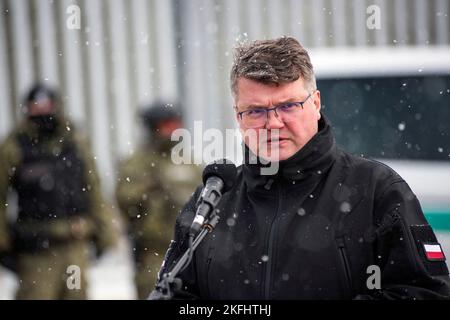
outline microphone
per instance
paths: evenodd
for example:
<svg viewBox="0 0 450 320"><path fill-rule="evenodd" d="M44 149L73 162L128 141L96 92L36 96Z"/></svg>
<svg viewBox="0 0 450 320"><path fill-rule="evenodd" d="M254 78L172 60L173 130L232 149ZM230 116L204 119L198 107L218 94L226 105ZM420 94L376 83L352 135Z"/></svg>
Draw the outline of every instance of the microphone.
<svg viewBox="0 0 450 320"><path fill-rule="evenodd" d="M191 226L189 234L194 235L200 230L204 222L215 208L219 202L223 194L231 189L236 182L237 170L233 162L226 159L222 159L207 165L203 172L203 181L204 187L197 201L197 209L196 214Z"/></svg>

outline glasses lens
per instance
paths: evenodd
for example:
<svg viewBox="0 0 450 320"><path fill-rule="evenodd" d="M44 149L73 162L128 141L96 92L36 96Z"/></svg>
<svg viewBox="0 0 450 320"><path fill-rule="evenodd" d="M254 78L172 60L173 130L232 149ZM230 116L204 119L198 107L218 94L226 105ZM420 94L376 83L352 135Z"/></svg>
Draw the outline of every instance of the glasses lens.
<svg viewBox="0 0 450 320"><path fill-rule="evenodd" d="M300 112L301 112L301 108L299 103L288 103L288 104L281 106L277 108L277 112L279 115L282 121L286 122L290 122L294 121L299 118L298 117Z"/></svg>
<svg viewBox="0 0 450 320"><path fill-rule="evenodd" d="M246 112L242 113L242 119L245 125L250 128L259 127L264 126L266 119L266 111L263 109L256 109L252 110L247 110Z"/></svg>

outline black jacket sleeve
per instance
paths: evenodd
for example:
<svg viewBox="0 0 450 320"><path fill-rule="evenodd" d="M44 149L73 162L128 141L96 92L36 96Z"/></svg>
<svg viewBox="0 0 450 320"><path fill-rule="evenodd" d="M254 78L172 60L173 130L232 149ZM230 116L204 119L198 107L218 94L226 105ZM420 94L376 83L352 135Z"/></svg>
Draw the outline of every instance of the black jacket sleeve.
<svg viewBox="0 0 450 320"><path fill-rule="evenodd" d="M188 233L196 212L196 203L203 187L199 186L190 199L185 205L177 218L174 233L174 237L167 251L161 268L158 275L158 279L156 287L150 295L149 300L162 300L161 289L158 284L162 279L164 274L170 272L188 248ZM195 253L191 263L181 272L177 276L180 286L175 285L171 288L174 294L173 299L199 299L199 293L196 278Z"/></svg>
<svg viewBox="0 0 450 320"><path fill-rule="evenodd" d="M425 251L424 244L438 244L435 234L425 218L418 200L405 181L400 178L390 182L381 194L375 204L375 218L378 222L378 227L373 234L375 259L381 271L381 290L369 290L367 295L359 295L356 299L450 299L450 281L445 259L430 260Z"/></svg>

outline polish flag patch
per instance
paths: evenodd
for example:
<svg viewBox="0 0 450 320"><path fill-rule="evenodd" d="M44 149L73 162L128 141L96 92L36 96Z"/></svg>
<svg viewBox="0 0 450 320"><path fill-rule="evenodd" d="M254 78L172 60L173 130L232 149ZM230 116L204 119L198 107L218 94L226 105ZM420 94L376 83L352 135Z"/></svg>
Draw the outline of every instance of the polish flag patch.
<svg viewBox="0 0 450 320"><path fill-rule="evenodd" d="M429 261L445 261L446 259L443 251L440 245L441 244L436 243L432 244L428 243L423 243L425 255Z"/></svg>

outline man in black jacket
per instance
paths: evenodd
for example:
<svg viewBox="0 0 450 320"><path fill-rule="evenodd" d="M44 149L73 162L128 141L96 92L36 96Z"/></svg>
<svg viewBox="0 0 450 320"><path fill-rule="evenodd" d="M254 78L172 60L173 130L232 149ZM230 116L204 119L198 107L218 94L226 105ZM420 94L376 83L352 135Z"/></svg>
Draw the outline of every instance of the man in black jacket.
<svg viewBox="0 0 450 320"><path fill-rule="evenodd" d="M196 250L192 262L180 275L182 286L175 297L195 296L204 299L421 299L447 299L450 295L450 282L443 252L423 214L418 200L404 180L389 167L381 163L347 154L336 146L329 123L320 110L321 102L309 56L303 47L292 37L272 40L258 41L237 48L231 75L231 88L234 96L236 115L245 143L245 164L239 167L237 181L233 188L225 194L218 206L221 221ZM196 209L195 204L201 190L199 187L179 216L175 230L175 238L167 252L160 276L171 270L187 247L187 234ZM278 163L274 174L261 174L267 163ZM247 131L256 130L256 139L248 139ZM158 298L158 286L149 298Z"/></svg>

